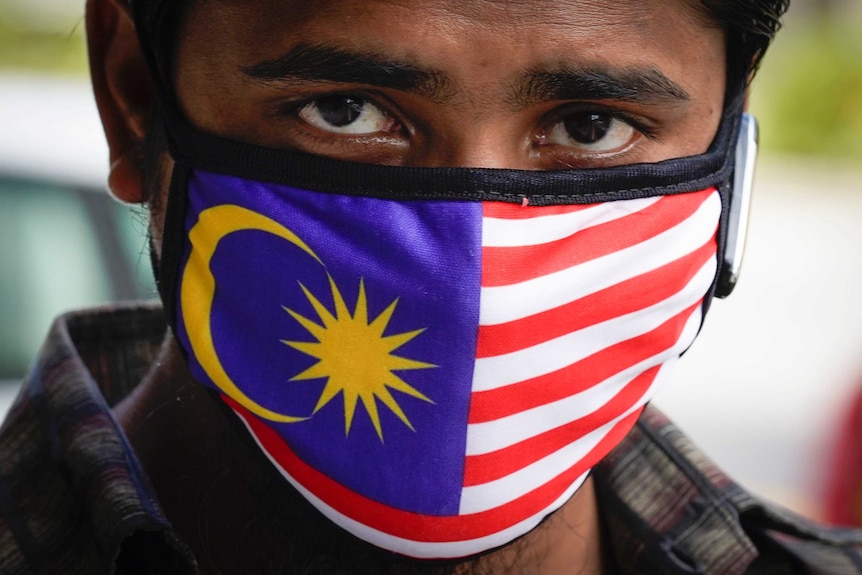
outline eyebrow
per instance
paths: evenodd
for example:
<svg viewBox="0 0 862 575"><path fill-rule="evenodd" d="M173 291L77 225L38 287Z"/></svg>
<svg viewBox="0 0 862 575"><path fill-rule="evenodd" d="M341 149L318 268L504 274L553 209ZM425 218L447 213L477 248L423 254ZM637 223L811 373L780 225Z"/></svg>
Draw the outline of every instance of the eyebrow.
<svg viewBox="0 0 862 575"><path fill-rule="evenodd" d="M241 66L240 70L251 79L265 83L304 82L356 83L417 93L435 100L446 100L449 94L447 77L439 71L419 68L407 62L400 62L375 53L356 51L326 45L299 43L283 55L248 66Z"/></svg>
<svg viewBox="0 0 862 575"><path fill-rule="evenodd" d="M532 70L525 73L512 89L512 96L516 104L524 107L539 102L559 100L609 100L633 103L684 103L690 101L690 96L682 87L654 68L619 68L592 67L582 69L563 68L552 70Z"/></svg>

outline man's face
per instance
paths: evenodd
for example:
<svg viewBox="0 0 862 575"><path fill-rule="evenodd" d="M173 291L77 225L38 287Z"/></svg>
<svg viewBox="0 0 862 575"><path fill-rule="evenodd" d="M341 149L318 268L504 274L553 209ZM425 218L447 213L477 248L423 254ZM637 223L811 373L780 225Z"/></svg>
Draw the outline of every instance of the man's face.
<svg viewBox="0 0 862 575"><path fill-rule="evenodd" d="M721 116L725 86L725 49L722 31L705 21L695 2L682 0L317 0L313 2L290 0L200 0L193 3L177 55L176 88L180 103L191 122L204 131L264 146L298 150L353 161L416 166L455 166L548 169L599 167L653 161L702 153L711 142Z"/></svg>
<svg viewBox="0 0 862 575"><path fill-rule="evenodd" d="M191 4L186 26L179 37L174 73L177 99L188 119L201 130L243 142L361 162L414 166L462 166L537 170L594 168L655 161L703 153L712 141L722 114L725 85L725 48L722 32L703 19L694 0L264 0L195 0Z"/></svg>

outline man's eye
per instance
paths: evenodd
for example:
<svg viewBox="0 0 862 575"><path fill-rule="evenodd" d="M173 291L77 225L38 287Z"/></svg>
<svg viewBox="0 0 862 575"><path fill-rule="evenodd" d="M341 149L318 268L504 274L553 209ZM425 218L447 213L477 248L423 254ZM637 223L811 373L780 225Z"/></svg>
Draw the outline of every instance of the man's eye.
<svg viewBox="0 0 862 575"><path fill-rule="evenodd" d="M299 109L298 116L307 123L319 129L329 132L340 134L351 134L360 135L391 131L395 124L394 120L376 106L364 98L352 96L338 95L332 95L316 99L306 104Z"/></svg>
<svg viewBox="0 0 862 575"><path fill-rule="evenodd" d="M578 148L584 151L592 153L605 153L612 152L624 147L632 140L636 133L635 128L626 122L610 114L591 112L574 113L554 125L549 132L547 139L548 143Z"/></svg>

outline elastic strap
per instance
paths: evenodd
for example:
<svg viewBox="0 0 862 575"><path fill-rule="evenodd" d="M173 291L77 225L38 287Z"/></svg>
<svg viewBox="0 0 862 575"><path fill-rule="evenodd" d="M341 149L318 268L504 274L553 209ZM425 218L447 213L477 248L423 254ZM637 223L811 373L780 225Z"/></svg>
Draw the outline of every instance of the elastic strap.
<svg viewBox="0 0 862 575"><path fill-rule="evenodd" d="M190 172L188 168L179 164L175 164L172 174L163 230L162 249L160 260L155 268L160 270L157 276L157 285L166 315L176 335L176 298L177 288L176 284L184 245L184 222L188 199L187 188Z"/></svg>

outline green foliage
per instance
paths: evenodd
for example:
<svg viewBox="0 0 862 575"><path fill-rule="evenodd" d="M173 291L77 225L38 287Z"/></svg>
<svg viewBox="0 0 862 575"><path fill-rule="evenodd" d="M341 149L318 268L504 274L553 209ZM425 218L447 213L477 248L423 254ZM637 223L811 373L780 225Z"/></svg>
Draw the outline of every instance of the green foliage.
<svg viewBox="0 0 862 575"><path fill-rule="evenodd" d="M14 24L0 15L0 71L29 71L80 74L85 74L87 70L86 48L82 23L65 30L50 33L31 29Z"/></svg>
<svg viewBox="0 0 862 575"><path fill-rule="evenodd" d="M761 121L763 150L808 154L825 155L854 160L862 160L862 38L859 33L858 26L840 22L814 22L807 20L804 26L792 23L779 36L754 84L752 109Z"/></svg>

